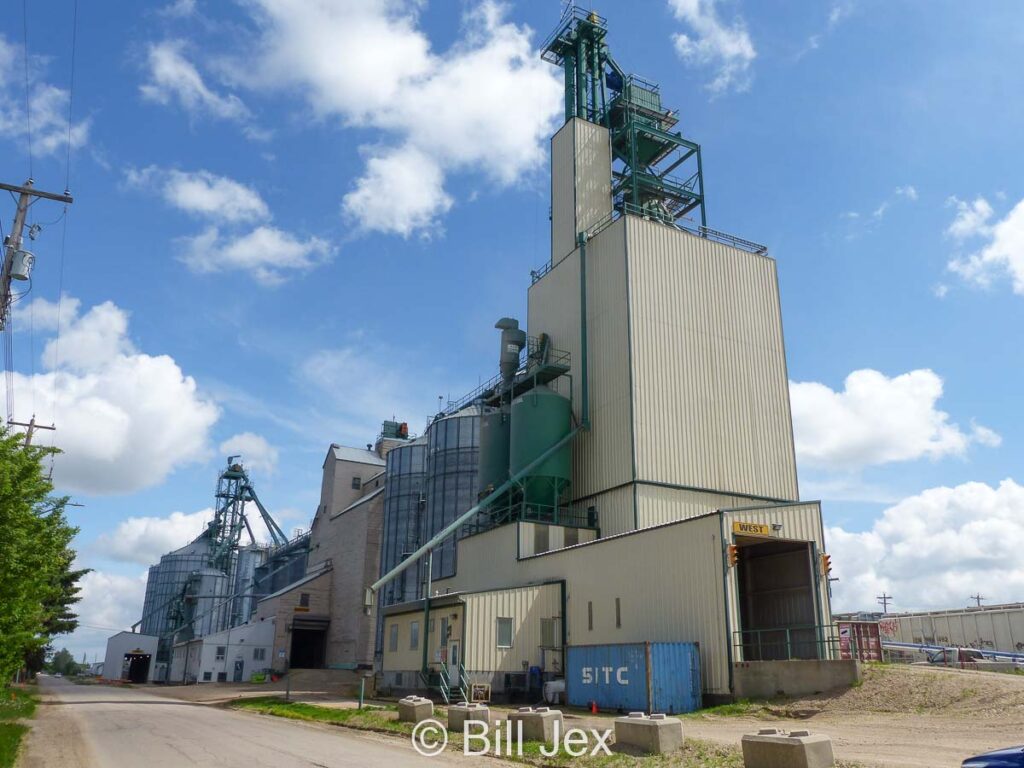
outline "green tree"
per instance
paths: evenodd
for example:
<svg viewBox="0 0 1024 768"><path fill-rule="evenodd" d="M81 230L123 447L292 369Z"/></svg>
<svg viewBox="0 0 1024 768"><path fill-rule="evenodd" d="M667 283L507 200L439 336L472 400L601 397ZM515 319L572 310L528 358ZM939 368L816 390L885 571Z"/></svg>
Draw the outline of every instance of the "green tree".
<svg viewBox="0 0 1024 768"><path fill-rule="evenodd" d="M22 436L0 428L0 685L6 683L25 662L36 659L54 635L72 631L78 624L71 607L78 601L78 581L87 571L73 569L75 554L70 545L78 529L68 524L65 515L66 498L51 498L52 485L43 472L42 461L53 449L24 445Z"/></svg>
<svg viewBox="0 0 1024 768"><path fill-rule="evenodd" d="M51 672L67 676L77 674L80 666L75 660L72 654L65 648L64 648L54 654L52 658L47 665L47 669Z"/></svg>

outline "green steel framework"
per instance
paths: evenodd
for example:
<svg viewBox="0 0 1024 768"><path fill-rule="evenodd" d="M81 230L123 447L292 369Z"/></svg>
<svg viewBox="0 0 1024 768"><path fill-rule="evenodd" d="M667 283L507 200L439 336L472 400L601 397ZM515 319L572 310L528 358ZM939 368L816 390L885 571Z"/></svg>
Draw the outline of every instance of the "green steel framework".
<svg viewBox="0 0 1024 768"><path fill-rule="evenodd" d="M672 130L678 124L678 112L662 107L659 85L635 75L627 75L612 58L605 43L608 22L596 13L571 5L567 9L555 31L544 44L541 55L544 60L562 67L564 72L565 120L578 117L606 126L610 130L613 160L612 194L615 208L673 223L699 208L699 226L707 227L700 146Z"/></svg>

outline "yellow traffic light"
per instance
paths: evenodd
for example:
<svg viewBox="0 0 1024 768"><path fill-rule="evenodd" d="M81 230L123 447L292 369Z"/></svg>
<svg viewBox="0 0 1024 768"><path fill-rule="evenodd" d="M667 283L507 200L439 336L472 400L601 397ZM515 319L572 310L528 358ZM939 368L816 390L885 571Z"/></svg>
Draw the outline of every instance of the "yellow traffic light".
<svg viewBox="0 0 1024 768"><path fill-rule="evenodd" d="M822 570L823 574L827 577L830 573L832 568L831 563L831 556L827 554L822 554L821 557Z"/></svg>
<svg viewBox="0 0 1024 768"><path fill-rule="evenodd" d="M731 567L737 565L739 557L738 552L738 546L734 544L729 545L727 550L728 558L728 565Z"/></svg>

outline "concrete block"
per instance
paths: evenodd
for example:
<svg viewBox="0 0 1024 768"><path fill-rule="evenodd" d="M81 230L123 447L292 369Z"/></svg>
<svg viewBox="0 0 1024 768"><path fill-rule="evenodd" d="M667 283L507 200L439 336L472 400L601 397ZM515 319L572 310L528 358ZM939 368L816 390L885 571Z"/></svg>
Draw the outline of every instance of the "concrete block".
<svg viewBox="0 0 1024 768"><path fill-rule="evenodd" d="M683 729L681 721L674 717L670 718L663 714L653 714L648 717L642 712L630 712L628 717L618 718L614 721L615 740L617 744L632 746L651 754L664 754L679 750L683 745Z"/></svg>
<svg viewBox="0 0 1024 768"><path fill-rule="evenodd" d="M555 738L555 723L559 723L559 733L564 733L562 712L545 707L522 707L516 712L511 714L508 719L510 729L509 733L517 733L517 723L522 722L523 740L541 742L552 744Z"/></svg>
<svg viewBox="0 0 1024 768"><path fill-rule="evenodd" d="M410 695L398 701L399 722L403 722L418 723L422 721L433 717L433 702L429 699L414 695Z"/></svg>
<svg viewBox="0 0 1024 768"><path fill-rule="evenodd" d="M469 703L463 702L448 707L448 730L460 733L464 731L464 724L468 721L481 721L486 723L490 723L489 709L486 705L479 703Z"/></svg>
<svg viewBox="0 0 1024 768"><path fill-rule="evenodd" d="M741 742L745 768L830 768L835 765L830 737L822 734L813 735L807 730L793 730L789 734L774 728L765 728L754 734L743 735Z"/></svg>

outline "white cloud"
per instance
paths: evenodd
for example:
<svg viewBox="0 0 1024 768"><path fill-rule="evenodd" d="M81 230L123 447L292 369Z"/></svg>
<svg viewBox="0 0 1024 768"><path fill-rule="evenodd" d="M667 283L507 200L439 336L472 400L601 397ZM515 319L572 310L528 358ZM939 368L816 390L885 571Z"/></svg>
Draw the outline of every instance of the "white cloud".
<svg viewBox="0 0 1024 768"><path fill-rule="evenodd" d="M219 452L225 456L234 455L240 455L242 462L248 471L263 472L271 474L276 470L279 455L277 448L272 445L263 437L251 432L244 432L235 435L222 442L219 447Z"/></svg>
<svg viewBox="0 0 1024 768"><path fill-rule="evenodd" d="M933 294L936 298L943 299L948 295L949 290L949 286L943 283L939 283L934 286L932 290Z"/></svg>
<svg viewBox="0 0 1024 768"><path fill-rule="evenodd" d="M94 627L106 637L114 633L110 629L130 629L131 625L140 619L145 593L147 573L143 571L137 578L97 570L93 570L81 579L81 602L74 607L80 622L87 629Z"/></svg>
<svg viewBox="0 0 1024 768"><path fill-rule="evenodd" d="M261 37L254 45L262 52L257 62L241 57L227 65L235 80L253 89L297 90L321 119L340 118L343 124L380 129L394 138L387 146L370 147L367 170L344 200L343 208L363 229L402 234L432 227L453 202L443 187L451 172L480 172L499 185L511 185L544 164L546 142L561 110L562 86L557 72L537 57L530 29L507 22L503 5L484 1L465 15L461 37L445 53L432 52L430 41L417 24L418 3L404 0L255 0ZM415 170L424 176L407 185Z"/></svg>
<svg viewBox="0 0 1024 768"><path fill-rule="evenodd" d="M69 313L59 345L55 339L47 341L41 358L47 370L32 377L14 373L15 393L33 393L38 422L56 424L55 443L64 451L54 461L54 481L58 489L96 495L132 492L159 484L177 466L203 458L208 452L208 432L220 415L217 406L202 396L192 378L185 375L171 356L151 356L138 351L128 336L128 313L108 301L79 316Z"/></svg>
<svg viewBox="0 0 1024 768"><path fill-rule="evenodd" d="M220 119L245 122L251 118L251 113L239 97L230 93L218 93L209 87L196 67L184 55L185 42L181 40L168 40L158 43L150 44L147 51L148 81L140 86L140 91L145 99L164 105L175 102L192 116L207 115Z"/></svg>
<svg viewBox="0 0 1024 768"><path fill-rule="evenodd" d="M119 561L149 566L157 563L162 555L179 548L193 540L205 529L206 523L213 518L213 510L208 508L189 514L176 511L165 517L130 517L120 522L113 531L99 536L91 549L97 555Z"/></svg>
<svg viewBox="0 0 1024 768"><path fill-rule="evenodd" d="M35 331L49 332L58 330L58 315L62 324L77 316L80 306L80 301L69 296L65 292L61 305L40 296L25 304L18 303L13 306L14 330L25 330L31 326Z"/></svg>
<svg viewBox="0 0 1024 768"><path fill-rule="evenodd" d="M193 15L196 10L196 0L175 0L159 10L159 13L164 16L174 18L186 18Z"/></svg>
<svg viewBox="0 0 1024 768"><path fill-rule="evenodd" d="M219 222L238 223L271 218L268 206L256 190L232 179L203 170L185 172L175 169L163 170L153 165L140 170L129 169L126 174L128 185L146 187L158 187L167 203L183 211Z"/></svg>
<svg viewBox="0 0 1024 768"><path fill-rule="evenodd" d="M182 261L197 273L214 273L229 270L240 270L248 272L258 282L264 285L277 285L284 281L288 271L308 271L332 256L335 249L326 241L314 236L303 240L288 232L270 226L261 226L242 236L224 235L214 226L195 236L182 238Z"/></svg>
<svg viewBox="0 0 1024 768"><path fill-rule="evenodd" d="M857 470L866 466L926 458L933 459L964 455L970 444L997 445L1000 437L990 429L975 424L967 432L951 421L949 415L936 407L943 392L943 380L929 369L916 370L890 378L875 370L864 369L853 372L845 379L843 391L835 391L823 384L814 382L790 382L790 388L796 446L798 461L808 467L839 471Z"/></svg>
<svg viewBox="0 0 1024 768"><path fill-rule="evenodd" d="M999 277L1009 277L1015 294L1024 295L1024 199L1017 203L1006 216L994 223L990 223L994 215L993 209L984 198L979 197L971 203L952 199L957 208L956 217L947 230L948 235L962 241L971 238L982 238L985 242L981 248L965 256L952 259L947 267L966 281L987 288Z"/></svg>
<svg viewBox="0 0 1024 768"><path fill-rule="evenodd" d="M954 197L948 199L947 204L956 208L956 215L953 221L946 230L946 234L956 239L961 240L977 236L983 236L991 233L991 228L988 223L994 212L987 200L980 196L971 203Z"/></svg>
<svg viewBox="0 0 1024 768"><path fill-rule="evenodd" d="M413 147L407 145L396 149L390 149L368 160L366 173L356 183L356 188L343 198L343 210L357 221L365 230L397 233L406 237L416 231L428 231L436 227L438 217L448 211L452 204L452 198L443 190L444 174L435 159Z"/></svg>
<svg viewBox="0 0 1024 768"><path fill-rule="evenodd" d="M29 110L31 114L31 129L32 151L36 156L59 154L66 150L68 139L68 114L69 92L41 80L45 60L39 57L29 57ZM25 111L23 49L0 35L0 137L28 142L29 126ZM72 122L70 139L72 150L87 143L91 122L88 118L78 122Z"/></svg>
<svg viewBox="0 0 1024 768"><path fill-rule="evenodd" d="M916 189L913 185L902 186L896 187L894 191L897 196L904 197L909 200L914 201L918 201L918 193Z"/></svg>
<svg viewBox="0 0 1024 768"><path fill-rule="evenodd" d="M717 0L669 0L669 5L676 18L690 26L693 36L680 32L672 37L676 51L685 62L702 67L713 67L715 71L714 78L705 86L714 94L720 94L730 90L743 91L749 89L751 78L749 70L757 54L743 19L737 16L731 25L723 23L718 14Z"/></svg>
<svg viewBox="0 0 1024 768"><path fill-rule="evenodd" d="M969 595L979 590L993 602L1018 600L1024 591L1024 563L1018 554L1024 549L1024 487L1007 478L995 488L980 482L929 489L903 500L886 510L866 532L850 532L837 527L827 529L826 544L832 556L833 572L840 580L834 584L833 610L875 610L875 597L883 590L894 596L896 610L961 607L967 604Z"/></svg>

